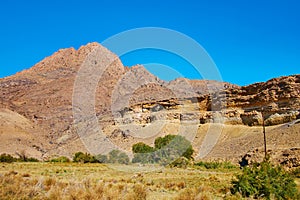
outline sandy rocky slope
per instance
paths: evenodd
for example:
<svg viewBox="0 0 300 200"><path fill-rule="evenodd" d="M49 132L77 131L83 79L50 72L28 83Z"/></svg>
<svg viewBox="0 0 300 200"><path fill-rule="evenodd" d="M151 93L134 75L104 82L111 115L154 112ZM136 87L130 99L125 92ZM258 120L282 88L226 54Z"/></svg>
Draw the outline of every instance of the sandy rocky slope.
<svg viewBox="0 0 300 200"><path fill-rule="evenodd" d="M261 159L263 149L262 124L265 120L269 152L274 161L282 163L290 167L300 166L300 75L295 75L275 78L268 81L241 87L233 84L207 80L190 80L181 78L168 82L163 81L150 73L142 66L124 67L118 57L98 43L90 43L77 49L72 48L62 49L38 63L33 67L6 78L0 79L0 132L1 138L0 153L9 153L14 155L24 151L29 156L45 160L58 155L72 156L77 151L92 151L92 153L102 153L111 149L106 147L103 142L108 142L130 153L132 144L142 141L152 146L156 137L168 134L182 134L192 141L195 151L195 158L210 160L216 159L238 161L243 156L253 159ZM94 124L92 119L97 119L97 126L91 128ZM84 111L89 109L93 107L92 114ZM89 70L81 72L87 65Z"/></svg>

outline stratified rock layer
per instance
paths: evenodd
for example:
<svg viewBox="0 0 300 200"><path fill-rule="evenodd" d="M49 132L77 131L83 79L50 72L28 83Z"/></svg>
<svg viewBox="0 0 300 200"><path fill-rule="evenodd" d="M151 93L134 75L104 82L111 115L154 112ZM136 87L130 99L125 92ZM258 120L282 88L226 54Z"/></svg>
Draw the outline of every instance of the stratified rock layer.
<svg viewBox="0 0 300 200"><path fill-rule="evenodd" d="M91 43L81 47L77 50L73 48L63 49L46 58L29 69L0 80L0 116L8 116L0 118L1 126L1 134L6 138L1 148L1 152L16 153L23 149L30 155L46 159L54 155L65 155L70 156L77 151L86 151L86 147L78 136L76 124L79 120L74 118L73 102L81 99L74 100L74 85L83 66L89 63L102 68L103 72L99 78L95 77L90 73L83 73L83 80L90 80L94 77L98 84L96 88L85 86L87 92L92 90L96 93L94 99L82 99L82 104L90 105L95 99L94 112L98 119L100 130L111 141L118 146L129 151L135 142L142 141L151 145L155 137L160 135L192 132L199 127L196 131L193 143L195 148L199 150L200 141L204 138L205 127L210 124L223 124L233 130L240 126L245 127L243 134L248 130L254 130L264 122L267 127L292 122L300 118L300 75L295 75L275 78L263 83L258 83L241 87L233 84L209 80L189 80L181 77L168 83L151 74L142 66L124 67L119 58L97 43ZM245 150L240 152L233 149L229 157L237 157L243 154ZM108 60L108 54L113 57L112 62L104 66L100 64ZM16 125L20 119L27 121L25 125ZM221 153L214 149L215 155L209 154L210 159ZM233 135L228 131L229 136L223 138L232 139ZM250 151L255 145L247 147ZM96 50L97 54L91 57ZM237 135L243 133L237 131ZM12 126L19 126L13 129ZM17 149L15 144L19 144ZM225 151L230 151L230 147ZM193 138L191 133L189 137Z"/></svg>

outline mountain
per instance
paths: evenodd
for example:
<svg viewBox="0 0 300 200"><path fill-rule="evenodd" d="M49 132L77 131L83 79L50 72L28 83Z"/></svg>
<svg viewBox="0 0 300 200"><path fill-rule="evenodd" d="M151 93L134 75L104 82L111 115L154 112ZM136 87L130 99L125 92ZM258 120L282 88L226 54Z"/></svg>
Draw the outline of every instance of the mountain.
<svg viewBox="0 0 300 200"><path fill-rule="evenodd" d="M278 140L273 141L274 153L278 144L282 150L300 146L299 125L295 123L282 131L284 124L293 122L300 118L300 75L275 78L263 83L258 83L241 87L233 84L209 80L190 80L181 78L168 82L163 81L150 73L142 66L124 67L119 58L109 50L97 43L90 43L77 49L71 48L63 49L44 59L29 69L12 76L0 79L0 92L1 96L0 109L0 132L2 139L0 153L4 152L14 154L24 151L29 155L42 159L47 159L56 155L63 155L70 156L77 151L92 151L92 153L102 152L110 148L114 145L130 152L132 144L141 141L152 145L155 137L167 134L183 134L192 141L198 156L208 159L236 159L249 151L262 147L259 135L263 118L268 130L278 135ZM279 138L280 134L286 131L287 136ZM106 140L110 145L103 145Z"/></svg>

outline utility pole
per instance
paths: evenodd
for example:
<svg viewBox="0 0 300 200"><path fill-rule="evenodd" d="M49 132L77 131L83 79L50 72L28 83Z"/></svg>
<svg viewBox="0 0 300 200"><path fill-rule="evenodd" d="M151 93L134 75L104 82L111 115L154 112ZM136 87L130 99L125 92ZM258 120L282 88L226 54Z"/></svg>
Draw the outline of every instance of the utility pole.
<svg viewBox="0 0 300 200"><path fill-rule="evenodd" d="M265 123L264 116L263 111L264 113L264 109L263 106L261 110L262 118L262 124L263 128L264 142L264 155L265 161L267 158L267 149L266 138Z"/></svg>

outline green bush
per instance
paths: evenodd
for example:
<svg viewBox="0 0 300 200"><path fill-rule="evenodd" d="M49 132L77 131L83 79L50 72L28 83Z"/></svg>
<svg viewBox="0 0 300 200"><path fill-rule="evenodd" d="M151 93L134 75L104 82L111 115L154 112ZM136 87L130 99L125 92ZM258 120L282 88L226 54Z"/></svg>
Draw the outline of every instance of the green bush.
<svg viewBox="0 0 300 200"><path fill-rule="evenodd" d="M79 152L75 153L74 157L73 158L73 162L90 163L114 163L125 164L129 164L129 158L126 153L124 153L118 150L113 150L107 155L103 155L101 154L94 156L90 154L86 153Z"/></svg>
<svg viewBox="0 0 300 200"><path fill-rule="evenodd" d="M239 193L244 197L260 198L273 199L300 199L299 193L297 190L297 186L294 181L290 174L288 173L279 166L274 166L265 160L264 162L260 163L255 163L254 165L244 168L242 174L238 175L235 180L231 180L233 185L231 189L232 194Z"/></svg>
<svg viewBox="0 0 300 200"><path fill-rule="evenodd" d="M96 163L98 162L96 158L90 154L81 152L77 152L77 154L76 152L73 158L73 162L88 163Z"/></svg>
<svg viewBox="0 0 300 200"><path fill-rule="evenodd" d="M188 159L192 159L192 154L193 156L194 151L190 142L185 137L178 135L171 141L171 143L170 144L174 146L170 146L177 150L177 155L180 155Z"/></svg>
<svg viewBox="0 0 300 200"><path fill-rule="evenodd" d="M0 155L0 162L4 162L9 163L15 162L17 159L8 154L4 154L6 153Z"/></svg>
<svg viewBox="0 0 300 200"><path fill-rule="evenodd" d="M123 152L119 154L118 159L118 163L121 164L127 164L125 165L129 164L130 159L129 158L127 154Z"/></svg>
<svg viewBox="0 0 300 200"><path fill-rule="evenodd" d="M158 158L157 160L155 157L155 153L153 152L149 153L136 153L134 154L134 158L132 159L132 163L142 163L144 164L149 163L147 164L151 163L154 164L152 163L157 163Z"/></svg>
<svg viewBox="0 0 300 200"><path fill-rule="evenodd" d="M39 162L39 160L35 158L31 157L27 158L24 162Z"/></svg>
<svg viewBox="0 0 300 200"><path fill-rule="evenodd" d="M50 162L62 163L66 163L70 162L70 159L64 156L62 156L60 157L51 159Z"/></svg>
<svg viewBox="0 0 300 200"><path fill-rule="evenodd" d="M173 140L174 140L174 138L178 136L174 135L167 135L164 137L160 137L156 138L154 143L155 147L155 149L160 149L166 146Z"/></svg>
<svg viewBox="0 0 300 200"><path fill-rule="evenodd" d="M148 145L141 142L138 143L133 145L132 148L133 153L149 153L154 151L154 148Z"/></svg>
<svg viewBox="0 0 300 200"><path fill-rule="evenodd" d="M229 162L207 162L202 161L195 163L196 166L205 167L203 168L210 169L233 169L237 168L237 167Z"/></svg>
<svg viewBox="0 0 300 200"><path fill-rule="evenodd" d="M194 151L190 142L185 137L178 135L168 135L162 138L160 137L155 140L156 158L162 163L166 162L169 163L173 161L182 156L188 159L192 159L192 155Z"/></svg>
<svg viewBox="0 0 300 200"><path fill-rule="evenodd" d="M218 162L205 162L201 161L197 163L194 164L197 166L203 167L207 169L214 169L221 168L221 166L222 164Z"/></svg>
<svg viewBox="0 0 300 200"><path fill-rule="evenodd" d="M140 162L141 163L158 163L163 165L167 165L171 163L182 156L189 160L192 159L192 155L194 151L191 144L187 139L182 136L178 135L166 135L165 137L161 137L157 138L156 139L154 143L155 147L153 148L143 143L138 143L134 145L132 149L134 153L134 157L132 161L134 163Z"/></svg>
<svg viewBox="0 0 300 200"><path fill-rule="evenodd" d="M31 157L24 156L26 155L24 154L23 156L19 156L19 158L16 158L8 154L4 154L6 153L0 155L0 162L12 163L13 162L39 162L39 160L35 158Z"/></svg>
<svg viewBox="0 0 300 200"><path fill-rule="evenodd" d="M16 159L16 161L21 162L39 162L39 160L35 158L31 157L27 157L27 156L24 150L20 152L16 152L16 154L20 157Z"/></svg>
<svg viewBox="0 0 300 200"><path fill-rule="evenodd" d="M153 147L149 146L148 145L141 142L137 143L132 146L132 150L134 154L134 158L132 159L132 163L144 163L142 164L149 163L154 163L154 159L153 157L155 149Z"/></svg>
<svg viewBox="0 0 300 200"><path fill-rule="evenodd" d="M84 163L86 161L84 160L88 160L86 158L86 154L85 154L82 152L79 152L75 153L75 154L73 158L73 162L80 162Z"/></svg>
<svg viewBox="0 0 300 200"><path fill-rule="evenodd" d="M107 163L108 162L108 158L107 155L105 155L99 154L95 156L96 160L100 163Z"/></svg>
<svg viewBox="0 0 300 200"><path fill-rule="evenodd" d="M170 164L168 165L171 167L183 168L187 168L190 164L190 160L188 160L188 159L184 157L181 157L177 159Z"/></svg>
<svg viewBox="0 0 300 200"><path fill-rule="evenodd" d="M123 152L122 152L119 150L111 150L113 151L109 152L108 157L108 163L114 163L125 164L129 164L129 158L127 154Z"/></svg>

